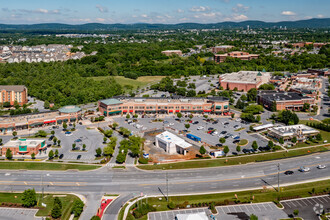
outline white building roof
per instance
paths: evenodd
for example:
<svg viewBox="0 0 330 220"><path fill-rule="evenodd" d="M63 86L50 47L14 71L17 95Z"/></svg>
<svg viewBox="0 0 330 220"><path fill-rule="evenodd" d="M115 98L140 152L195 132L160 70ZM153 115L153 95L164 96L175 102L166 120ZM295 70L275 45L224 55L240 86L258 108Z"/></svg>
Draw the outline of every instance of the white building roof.
<svg viewBox="0 0 330 220"><path fill-rule="evenodd" d="M284 126L272 128L269 130L276 134L282 136L282 137L291 136L301 131L302 134L305 135L309 134L318 133L319 131L315 129L302 124L296 124L298 125Z"/></svg>
<svg viewBox="0 0 330 220"><path fill-rule="evenodd" d="M256 131L269 128L274 127L274 124L265 124L263 125L257 126L252 129Z"/></svg>
<svg viewBox="0 0 330 220"><path fill-rule="evenodd" d="M193 146L181 138L167 131L165 131L162 133L157 135L156 138L160 139L161 140L166 143L173 143L179 146L184 149Z"/></svg>
<svg viewBox="0 0 330 220"><path fill-rule="evenodd" d="M177 214L176 217L177 220L208 220L208 218L205 212L199 212L199 213L183 214Z"/></svg>
<svg viewBox="0 0 330 220"><path fill-rule="evenodd" d="M19 139L15 140L11 140L3 145L3 147L9 148L7 147L12 147L27 146L27 148L35 147L39 145L40 144L46 140L44 139Z"/></svg>

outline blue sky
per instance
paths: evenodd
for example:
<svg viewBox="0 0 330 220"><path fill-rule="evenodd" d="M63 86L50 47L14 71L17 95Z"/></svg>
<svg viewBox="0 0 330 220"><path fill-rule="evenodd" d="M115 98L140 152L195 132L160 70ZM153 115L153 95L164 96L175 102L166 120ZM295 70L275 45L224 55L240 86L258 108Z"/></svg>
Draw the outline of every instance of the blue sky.
<svg viewBox="0 0 330 220"><path fill-rule="evenodd" d="M27 24L55 22L73 24L77 24L94 22L105 23L136 23L140 22L153 23L178 23L187 22L210 23L226 21L260 20L265 21L275 21L294 20L329 17L330 5L330 0L10 0L0 0L0 23L15 24Z"/></svg>

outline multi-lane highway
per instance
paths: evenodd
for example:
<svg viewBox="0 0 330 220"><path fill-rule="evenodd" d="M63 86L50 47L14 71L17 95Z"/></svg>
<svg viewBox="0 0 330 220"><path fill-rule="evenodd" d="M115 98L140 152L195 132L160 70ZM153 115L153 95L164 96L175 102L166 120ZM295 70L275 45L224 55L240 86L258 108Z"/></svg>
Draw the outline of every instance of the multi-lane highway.
<svg viewBox="0 0 330 220"><path fill-rule="evenodd" d="M21 191L27 188L33 187L39 192L43 187L45 192L74 192L89 196L94 195L100 195L106 193L133 194L137 195L141 193L156 195L166 191L166 176L168 177L169 189L169 194L179 194L200 193L238 190L265 186L270 187L277 187L277 174L278 170L277 165L280 164L280 184L287 184L318 179L330 178L329 168L323 169L317 169L316 165L323 164L330 166L330 152L308 155L307 156L267 162L255 163L234 166L188 170L152 171L144 171L133 168L129 168L125 170L119 170L106 167L93 171L85 171L81 172L67 171L63 172L55 171L0 171L0 185L1 191ZM300 166L305 166L311 168L310 172L303 173L298 171ZM293 170L295 174L287 176L283 173L287 170Z"/></svg>

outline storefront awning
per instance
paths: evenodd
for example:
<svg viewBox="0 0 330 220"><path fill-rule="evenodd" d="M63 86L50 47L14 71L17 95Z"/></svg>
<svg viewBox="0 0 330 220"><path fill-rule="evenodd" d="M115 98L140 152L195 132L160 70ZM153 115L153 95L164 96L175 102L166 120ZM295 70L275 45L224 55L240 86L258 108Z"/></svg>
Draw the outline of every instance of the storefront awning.
<svg viewBox="0 0 330 220"><path fill-rule="evenodd" d="M56 120L48 120L43 122L45 123L43 124L56 123Z"/></svg>
<svg viewBox="0 0 330 220"><path fill-rule="evenodd" d="M204 112L211 112L211 110L204 110Z"/></svg>
<svg viewBox="0 0 330 220"><path fill-rule="evenodd" d="M112 112L108 112L109 115L116 114L118 114L122 112L120 111L114 111Z"/></svg>

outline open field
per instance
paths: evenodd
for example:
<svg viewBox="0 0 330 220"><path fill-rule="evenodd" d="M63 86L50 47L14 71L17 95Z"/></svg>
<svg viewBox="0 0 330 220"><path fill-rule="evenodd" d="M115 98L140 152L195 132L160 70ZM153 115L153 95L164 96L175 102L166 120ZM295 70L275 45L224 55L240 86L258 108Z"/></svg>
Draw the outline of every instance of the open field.
<svg viewBox="0 0 330 220"><path fill-rule="evenodd" d="M209 194L199 195L175 196L169 197L169 201L174 203L174 205L179 206L185 206L189 205L192 207L208 206L209 203L213 202L217 205L224 205L240 203L248 203L273 202L278 203L278 198L279 194L273 187L269 187L258 190L254 190L238 192L224 193ZM281 187L280 194L280 200L291 198L298 198L309 197L313 195L329 193L330 182L326 180L325 181L321 181L310 183ZM149 205L156 207L156 211L165 211L169 210L167 203L166 198L162 197L153 197L147 199ZM143 199L144 204L146 201L146 199ZM237 199L235 196L236 193Z"/></svg>
<svg viewBox="0 0 330 220"><path fill-rule="evenodd" d="M235 157L226 157L218 159L211 159L197 160L181 162L164 164L150 165L142 165L136 167L147 170L162 169L179 169L200 168L211 167L224 166L242 164L253 162L259 162L271 160L288 158L293 157L307 155L311 153L326 151L330 150L330 146L329 144L325 146L312 147L297 149L286 152L287 151L282 151L270 153L257 154L237 156Z"/></svg>
<svg viewBox="0 0 330 220"><path fill-rule="evenodd" d="M96 169L100 167L99 165L92 165L72 164L58 163L38 162L2 162L1 160L0 165L0 169L18 169L37 170L60 170L77 169L81 171L91 170Z"/></svg>
<svg viewBox="0 0 330 220"><path fill-rule="evenodd" d="M54 195L52 194L45 194L42 200L41 199L41 194L37 194L37 199L39 202L39 204L44 203L47 205L46 207L38 206L32 208L38 208L39 210L36 215L39 216L49 216L52 208L53 206L53 199ZM61 199L62 205L62 218L60 219L69 219L69 218L71 214L72 204L73 206L74 201L79 200L78 196L66 194L68 195L63 195L59 196L60 201ZM23 193L0 193L0 203L10 203L13 205L10 207L16 207L12 204L22 205L22 201Z"/></svg>
<svg viewBox="0 0 330 220"><path fill-rule="evenodd" d="M142 88L146 86L147 84L152 83L156 83L160 81L161 79L165 77L166 76L142 76L135 80L133 79L126 78L122 76L101 76L97 77L89 77L92 79L98 81L104 80L107 78L112 77L122 86L128 85L129 86L133 86L133 89L135 89L138 87Z"/></svg>

